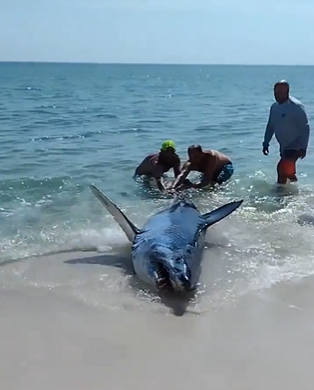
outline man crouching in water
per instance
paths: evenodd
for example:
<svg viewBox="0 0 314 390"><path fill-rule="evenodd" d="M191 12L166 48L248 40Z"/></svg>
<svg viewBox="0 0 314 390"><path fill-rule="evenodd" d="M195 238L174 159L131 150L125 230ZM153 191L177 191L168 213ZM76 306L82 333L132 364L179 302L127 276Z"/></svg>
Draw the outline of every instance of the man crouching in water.
<svg viewBox="0 0 314 390"><path fill-rule="evenodd" d="M188 149L189 160L184 163L180 174L170 189L202 188L210 185L221 184L226 181L232 176L234 171L232 162L231 162L230 158L222 153L215 150L204 150L203 152L201 145L191 145ZM193 183L186 178L192 170L202 173L202 177L200 183Z"/></svg>
<svg viewBox="0 0 314 390"><path fill-rule="evenodd" d="M136 169L133 177L140 176L145 176L149 178L155 178L159 191L165 191L166 189L162 180L164 173L169 171L172 167L176 179L180 173L180 159L176 151L174 141L168 140L162 144L160 152L158 153L148 155L140 164Z"/></svg>

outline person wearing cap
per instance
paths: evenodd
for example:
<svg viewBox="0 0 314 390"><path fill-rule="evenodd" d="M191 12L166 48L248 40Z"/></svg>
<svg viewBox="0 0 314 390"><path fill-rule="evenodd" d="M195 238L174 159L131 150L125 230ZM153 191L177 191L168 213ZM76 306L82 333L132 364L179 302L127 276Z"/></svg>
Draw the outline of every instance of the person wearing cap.
<svg viewBox="0 0 314 390"><path fill-rule="evenodd" d="M221 184L230 179L234 172L233 164L228 156L216 150L203 150L200 145L192 145L187 149L189 159L183 164L181 173L170 188L171 190L193 188L204 188L209 186L211 187L216 184ZM196 171L201 173L201 180L197 183L192 183L190 180L186 179L191 171Z"/></svg>
<svg viewBox="0 0 314 390"><path fill-rule="evenodd" d="M264 155L269 155L269 144L273 136L275 136L279 144L280 160L277 165L277 184L286 184L288 179L292 182L297 181L296 170L296 162L299 158L303 159L306 155L309 141L310 131L310 127L308 117L303 104L298 100L289 94L290 90L289 83L283 80L274 84L274 93L275 101L270 108L269 116L264 135L263 147L262 151Z"/></svg>
<svg viewBox="0 0 314 390"><path fill-rule="evenodd" d="M162 180L164 173L168 172L172 167L176 178L180 173L180 159L176 151L175 143L171 140L167 140L162 144L159 152L154 154L150 154L146 156L136 169L133 177L140 176L145 176L148 178L154 178L160 191L165 191L165 186Z"/></svg>

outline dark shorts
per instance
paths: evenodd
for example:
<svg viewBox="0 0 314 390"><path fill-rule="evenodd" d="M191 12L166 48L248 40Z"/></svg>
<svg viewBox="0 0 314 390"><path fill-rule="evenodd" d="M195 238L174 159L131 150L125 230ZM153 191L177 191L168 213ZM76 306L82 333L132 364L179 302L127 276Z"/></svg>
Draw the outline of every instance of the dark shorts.
<svg viewBox="0 0 314 390"><path fill-rule="evenodd" d="M288 150L284 150L281 154L280 152L280 157L284 159L292 159L296 161L300 156L300 152L299 150L291 149L286 149Z"/></svg>
<svg viewBox="0 0 314 390"><path fill-rule="evenodd" d="M223 166L221 170L216 177L215 180L218 184L223 184L221 183L225 182L230 179L234 172L233 164L232 163L228 163Z"/></svg>
<svg viewBox="0 0 314 390"><path fill-rule="evenodd" d="M223 166L221 170L216 176L214 179L215 182L219 184L221 184L225 182L230 179L234 172L233 164L232 163L228 163ZM201 180L203 179L204 175L205 174L201 174L200 179Z"/></svg>

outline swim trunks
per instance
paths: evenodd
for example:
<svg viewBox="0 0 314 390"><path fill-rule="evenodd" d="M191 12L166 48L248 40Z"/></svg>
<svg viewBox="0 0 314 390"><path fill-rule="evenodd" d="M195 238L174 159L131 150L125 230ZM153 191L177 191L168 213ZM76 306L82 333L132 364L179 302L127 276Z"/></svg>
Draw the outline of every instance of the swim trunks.
<svg viewBox="0 0 314 390"><path fill-rule="evenodd" d="M287 177L291 180L296 180L296 164L297 160L301 157L299 156L302 155L301 150L292 149L288 149L283 151L280 155L281 158L277 165L277 169L278 173L283 175Z"/></svg>
<svg viewBox="0 0 314 390"><path fill-rule="evenodd" d="M286 149L288 150L284 150L281 154L280 152L280 157L283 159L291 159L296 161L300 156L300 150L290 149Z"/></svg>
<svg viewBox="0 0 314 390"><path fill-rule="evenodd" d="M230 179L234 172L233 164L231 162L224 165L221 170L216 177L215 180L218 184L223 184L221 183L225 182Z"/></svg>
<svg viewBox="0 0 314 390"><path fill-rule="evenodd" d="M215 182L220 185L221 184L224 182L225 182L230 179L234 172L233 164L232 163L228 163L224 165L221 170L216 176L214 179ZM204 189L211 188L211 184L208 185L203 187ZM201 174L200 176L200 180L203 180L204 178L204 174Z"/></svg>

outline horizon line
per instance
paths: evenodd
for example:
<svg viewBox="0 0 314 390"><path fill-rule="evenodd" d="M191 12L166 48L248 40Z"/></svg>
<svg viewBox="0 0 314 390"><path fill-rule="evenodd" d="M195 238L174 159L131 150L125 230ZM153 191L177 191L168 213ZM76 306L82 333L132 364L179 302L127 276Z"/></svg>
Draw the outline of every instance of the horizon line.
<svg viewBox="0 0 314 390"><path fill-rule="evenodd" d="M79 61L47 61L25 60L0 60L0 63L15 64L47 64L80 65L135 65L172 66L270 66L275 67L273 66L300 67L309 67L314 66L314 64L263 64L253 63L249 64L245 63L182 63L162 62L158 63L150 62L101 62Z"/></svg>

